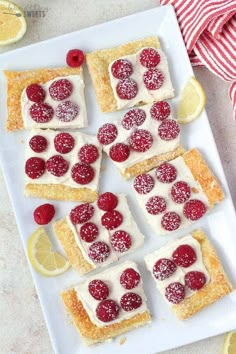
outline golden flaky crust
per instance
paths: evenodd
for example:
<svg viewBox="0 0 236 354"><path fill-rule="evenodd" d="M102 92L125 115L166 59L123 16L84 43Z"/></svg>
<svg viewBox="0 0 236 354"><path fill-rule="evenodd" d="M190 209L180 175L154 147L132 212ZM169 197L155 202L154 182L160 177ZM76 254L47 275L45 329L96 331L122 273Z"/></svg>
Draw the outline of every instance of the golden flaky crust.
<svg viewBox="0 0 236 354"><path fill-rule="evenodd" d="M190 170L195 180L199 182L202 188L208 199L210 206L213 207L215 203L222 201L224 198L224 194L222 189L219 183L216 178L207 165L199 151L196 149L191 149L183 155L184 160L186 164Z"/></svg>
<svg viewBox="0 0 236 354"><path fill-rule="evenodd" d="M54 223L53 227L56 235L61 243L66 253L68 259L70 263L76 270L80 275L86 274L87 273L94 269L95 267L86 260L83 255L80 249L75 240L75 237L66 219L62 219Z"/></svg>
<svg viewBox="0 0 236 354"><path fill-rule="evenodd" d="M155 36L153 36L131 42L114 48L101 50L89 53L86 54L86 60L90 74L92 78L93 83L99 104L102 112L110 112L114 111L118 109L115 97L114 96L110 82L109 73L108 67L111 62L123 56L128 55L134 54L144 47L150 47L159 48L160 44L158 38Z"/></svg>
<svg viewBox="0 0 236 354"><path fill-rule="evenodd" d="M192 236L199 242L201 249L203 258L203 262L210 276L210 282L205 286L190 297L187 298L179 304L173 305L173 309L179 319L186 319L193 315L202 309L218 300L224 296L230 293L233 289L231 284L226 275L219 259L214 248L206 237L203 231L197 230L192 232Z"/></svg>
<svg viewBox="0 0 236 354"><path fill-rule="evenodd" d="M7 101L8 115L6 127L7 131L13 131L15 130L24 129L24 124L21 111L21 95L23 90L29 85L34 83L39 84L43 84L50 80L60 77L77 74L77 75L81 73L82 68L72 68L66 67L64 68L48 68L35 70L23 71L4 71L5 76L7 80Z"/></svg>
<svg viewBox="0 0 236 354"><path fill-rule="evenodd" d="M104 341L122 334L130 330L143 325L149 323L151 319L150 315L148 311L138 314L127 320L124 320L119 323L108 325L104 327L98 327L92 323L89 317L80 300L78 300L76 292L74 289L72 289L62 293L62 298L65 305L67 311L72 318L75 325L78 330L86 344L89 345Z"/></svg>

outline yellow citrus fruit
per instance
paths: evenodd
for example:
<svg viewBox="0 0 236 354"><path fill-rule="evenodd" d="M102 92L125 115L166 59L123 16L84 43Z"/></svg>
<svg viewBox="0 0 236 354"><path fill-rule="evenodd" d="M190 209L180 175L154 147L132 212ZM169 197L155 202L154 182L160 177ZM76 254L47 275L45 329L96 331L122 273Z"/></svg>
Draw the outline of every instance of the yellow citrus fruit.
<svg viewBox="0 0 236 354"><path fill-rule="evenodd" d="M236 331L232 331L225 334L223 346L222 354L235 354L236 352Z"/></svg>

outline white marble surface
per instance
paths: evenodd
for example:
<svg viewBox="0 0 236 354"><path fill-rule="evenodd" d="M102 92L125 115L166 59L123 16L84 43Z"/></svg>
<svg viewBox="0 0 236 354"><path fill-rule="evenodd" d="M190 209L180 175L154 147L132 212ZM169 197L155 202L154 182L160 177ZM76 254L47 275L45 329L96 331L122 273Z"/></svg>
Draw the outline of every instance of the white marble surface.
<svg viewBox="0 0 236 354"><path fill-rule="evenodd" d="M0 249L0 311L1 315L0 328L0 353L5 354L53 354L51 344L38 300L26 261L9 199L1 172L0 173L0 194L1 198L0 209L0 232L1 236ZM18 44L0 49L0 53L35 42L73 31L157 6L157 0L72 0L66 1L62 0L52 1L43 0L37 1L18 0L17 3L25 10L36 10L41 11L46 10L46 17L28 17L28 30L24 38ZM236 189L234 189L234 183L236 176L236 166L234 162L236 149L236 125L232 118L231 106L227 93L229 85L216 77L205 69L199 68L194 71L205 89L207 96L207 111L234 201L236 205ZM223 339L223 335L216 337L173 350L165 352L165 354L220 354Z"/></svg>

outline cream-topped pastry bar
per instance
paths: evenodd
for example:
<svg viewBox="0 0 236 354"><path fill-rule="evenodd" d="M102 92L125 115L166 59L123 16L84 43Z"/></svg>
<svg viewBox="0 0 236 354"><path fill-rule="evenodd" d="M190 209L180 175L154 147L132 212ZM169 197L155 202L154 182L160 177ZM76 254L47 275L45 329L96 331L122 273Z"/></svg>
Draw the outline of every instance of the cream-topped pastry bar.
<svg viewBox="0 0 236 354"><path fill-rule="evenodd" d="M145 262L155 281L157 288L163 296L166 301L171 307L179 319L186 319L193 315L202 309L218 300L229 293L233 290L232 286L226 275L215 250L202 230L197 230L190 234L178 239L169 242L158 250L145 257Z"/></svg>
<svg viewBox="0 0 236 354"><path fill-rule="evenodd" d="M143 288L141 276L136 264L130 261L127 261L109 269L87 278L76 286L62 293L62 298L67 312L71 317L82 338L87 345L98 343L115 337L145 324L150 323L151 319L149 311L147 307L146 298Z"/></svg>

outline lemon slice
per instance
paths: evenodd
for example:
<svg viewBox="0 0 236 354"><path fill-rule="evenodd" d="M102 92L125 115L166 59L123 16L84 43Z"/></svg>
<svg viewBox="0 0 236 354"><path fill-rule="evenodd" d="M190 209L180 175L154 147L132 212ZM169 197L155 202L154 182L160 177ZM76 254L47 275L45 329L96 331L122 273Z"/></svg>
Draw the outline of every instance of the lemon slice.
<svg viewBox="0 0 236 354"><path fill-rule="evenodd" d="M23 11L19 9L17 5L8 1L0 0L0 46L1 46L17 42L23 37L26 31L27 26Z"/></svg>
<svg viewBox="0 0 236 354"><path fill-rule="evenodd" d="M32 265L38 272L46 276L55 276L63 273L69 269L70 265L68 261L62 256L59 253L52 251L52 246L50 241L43 227L40 227L32 234L28 241L28 255Z"/></svg>
<svg viewBox="0 0 236 354"><path fill-rule="evenodd" d="M236 331L226 333L224 340L222 352L224 354L235 354L236 352Z"/></svg>
<svg viewBox="0 0 236 354"><path fill-rule="evenodd" d="M205 93L201 85L197 79L193 77L189 79L182 92L180 102L178 108L178 122L184 124L186 124L192 121L199 116L202 111L204 107L206 102L206 98Z"/></svg>

